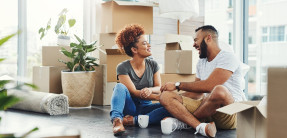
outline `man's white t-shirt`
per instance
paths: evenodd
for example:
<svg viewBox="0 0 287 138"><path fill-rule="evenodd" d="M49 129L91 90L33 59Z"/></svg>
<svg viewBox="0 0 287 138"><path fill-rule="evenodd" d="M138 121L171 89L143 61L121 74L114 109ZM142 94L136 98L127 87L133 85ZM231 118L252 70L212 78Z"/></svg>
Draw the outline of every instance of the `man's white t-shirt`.
<svg viewBox="0 0 287 138"><path fill-rule="evenodd" d="M197 66L196 77L200 79L201 80L206 80L210 75L213 71L213 70L217 68L221 68L233 72L232 76L223 84L231 93L235 101L235 102L242 101L245 99L244 93L242 92L241 85L241 79L242 79L240 62L235 56L233 53L222 50L221 50L215 58L210 62L208 62L207 58L199 59Z"/></svg>

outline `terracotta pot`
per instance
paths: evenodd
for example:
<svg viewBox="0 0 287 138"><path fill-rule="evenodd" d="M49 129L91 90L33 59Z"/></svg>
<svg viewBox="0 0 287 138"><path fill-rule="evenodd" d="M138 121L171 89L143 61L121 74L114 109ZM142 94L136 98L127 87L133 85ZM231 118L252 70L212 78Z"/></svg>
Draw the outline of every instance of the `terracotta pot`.
<svg viewBox="0 0 287 138"><path fill-rule="evenodd" d="M90 107L93 99L95 86L96 73L95 71L71 72L63 71L61 72L61 76L62 84L63 94L68 96L69 102L69 106L72 107Z"/></svg>

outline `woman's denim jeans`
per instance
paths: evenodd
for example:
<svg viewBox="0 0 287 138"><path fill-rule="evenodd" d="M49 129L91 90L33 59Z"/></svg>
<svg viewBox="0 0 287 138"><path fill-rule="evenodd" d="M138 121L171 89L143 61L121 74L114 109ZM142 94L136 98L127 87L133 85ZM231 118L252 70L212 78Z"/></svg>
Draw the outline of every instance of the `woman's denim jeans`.
<svg viewBox="0 0 287 138"><path fill-rule="evenodd" d="M137 116L140 115L148 115L149 117L149 124L159 124L162 119L166 117L170 117L172 115L159 103L151 104L153 103L145 104L140 104L136 105L128 90L126 86L120 83L119 83L115 86L111 101L111 109L110 116L112 121L115 118L120 118L122 119L125 115L129 115L134 116L135 122L137 125Z"/></svg>

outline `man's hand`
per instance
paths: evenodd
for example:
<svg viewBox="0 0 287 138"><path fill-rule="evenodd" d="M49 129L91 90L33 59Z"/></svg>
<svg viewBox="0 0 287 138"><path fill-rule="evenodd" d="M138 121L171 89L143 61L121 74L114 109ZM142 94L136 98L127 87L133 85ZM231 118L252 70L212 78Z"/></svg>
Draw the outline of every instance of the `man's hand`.
<svg viewBox="0 0 287 138"><path fill-rule="evenodd" d="M146 98L150 96L152 94L152 90L148 88L143 88L142 90L141 88L140 95L141 98Z"/></svg>
<svg viewBox="0 0 287 138"><path fill-rule="evenodd" d="M165 84L166 85L161 86L160 90L161 92L166 91L172 91L176 90L176 87L174 82L169 82Z"/></svg>

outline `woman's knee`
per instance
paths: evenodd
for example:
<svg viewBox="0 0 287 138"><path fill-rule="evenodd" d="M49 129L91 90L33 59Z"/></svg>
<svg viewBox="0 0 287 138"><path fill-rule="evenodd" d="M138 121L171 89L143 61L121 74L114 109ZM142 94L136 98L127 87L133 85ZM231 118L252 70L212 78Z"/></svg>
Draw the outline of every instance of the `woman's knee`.
<svg viewBox="0 0 287 138"><path fill-rule="evenodd" d="M114 86L114 91L117 90L127 90L127 88L124 84L120 83L117 83L115 87Z"/></svg>

